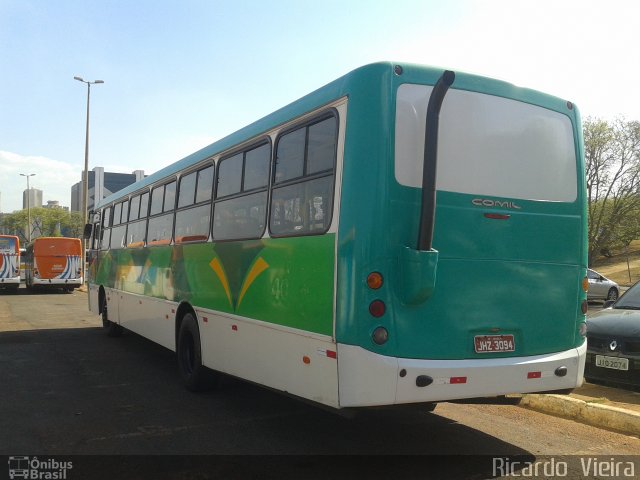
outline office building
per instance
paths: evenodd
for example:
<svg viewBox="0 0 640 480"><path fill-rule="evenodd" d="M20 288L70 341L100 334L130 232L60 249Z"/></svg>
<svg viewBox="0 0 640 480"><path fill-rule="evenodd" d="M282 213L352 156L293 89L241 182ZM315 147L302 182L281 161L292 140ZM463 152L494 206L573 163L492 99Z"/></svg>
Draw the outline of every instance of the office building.
<svg viewBox="0 0 640 480"><path fill-rule="evenodd" d="M23 209L27 209L28 207L33 208L37 208L42 207L43 203L43 191L35 188L31 188L28 190L24 189L23 194Z"/></svg>
<svg viewBox="0 0 640 480"><path fill-rule="evenodd" d="M97 199L99 201L120 190L145 177L143 170L136 170L130 174L109 172L105 172L103 167L96 167L88 173L88 184L89 188L88 195L88 206L89 210L93 209ZM82 206L84 199L83 181L82 180L71 187L71 211L82 211Z"/></svg>
<svg viewBox="0 0 640 480"><path fill-rule="evenodd" d="M59 201L55 200L48 200L46 205L43 205L43 208L54 209L60 209L65 211L69 211L69 207L63 206L61 206Z"/></svg>

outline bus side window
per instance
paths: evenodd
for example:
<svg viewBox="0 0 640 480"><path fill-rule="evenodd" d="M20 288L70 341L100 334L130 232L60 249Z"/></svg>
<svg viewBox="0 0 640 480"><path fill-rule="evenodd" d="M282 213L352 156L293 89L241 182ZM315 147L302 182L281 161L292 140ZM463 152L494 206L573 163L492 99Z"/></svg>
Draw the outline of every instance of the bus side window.
<svg viewBox="0 0 640 480"><path fill-rule="evenodd" d="M100 224L101 223L97 222L93 224L93 230L91 242L91 250L95 250L99 249L100 245L100 237L101 231Z"/></svg>
<svg viewBox="0 0 640 480"><path fill-rule="evenodd" d="M126 224L120 225L112 228L111 234L110 245L109 243L111 249L116 249L123 248L125 244Z"/></svg>
<svg viewBox="0 0 640 480"><path fill-rule="evenodd" d="M140 195L137 195L131 199L130 206L129 215L128 220L131 221L137 220L139 217L140 201Z"/></svg>
<svg viewBox="0 0 640 480"><path fill-rule="evenodd" d="M146 192L141 195L140 206L140 211L139 218L142 219L147 218L148 214L149 198L149 192Z"/></svg>
<svg viewBox="0 0 640 480"><path fill-rule="evenodd" d="M120 223L127 223L128 219L129 209L129 201L127 200L122 203L122 210L121 219Z"/></svg>
<svg viewBox="0 0 640 480"><path fill-rule="evenodd" d="M147 244L150 245L160 245L169 244L171 240L172 234L173 213L155 216L148 219Z"/></svg>
<svg viewBox="0 0 640 480"><path fill-rule="evenodd" d="M102 226L100 234L100 250L106 250L109 248L110 244L111 223L112 219L111 215L112 211L112 207L106 207L102 212Z"/></svg>
<svg viewBox="0 0 640 480"><path fill-rule="evenodd" d="M106 228L101 230L101 250L108 250L110 245L110 236L111 230L110 228Z"/></svg>
<svg viewBox="0 0 640 480"><path fill-rule="evenodd" d="M274 189L272 197L272 206L270 224L271 231L276 236L323 233L329 228L333 207L332 203L333 175L295 184L285 187Z"/></svg>
<svg viewBox="0 0 640 480"><path fill-rule="evenodd" d="M175 239L176 243L181 243L197 241L206 241L208 238L210 219L210 212L211 208L209 203L206 204L181 210L176 213L175 228Z"/></svg>
<svg viewBox="0 0 640 480"><path fill-rule="evenodd" d="M194 202L196 183L197 176L197 172L191 172L191 173L180 178L180 186L179 190L178 203L177 207L180 208L192 205Z"/></svg>
<svg viewBox="0 0 640 480"><path fill-rule="evenodd" d="M200 203L206 201L211 201L213 184L214 169L213 165L199 171L197 181L196 196L195 203Z"/></svg>
<svg viewBox="0 0 640 480"><path fill-rule="evenodd" d="M213 177L214 165L209 166L190 173L180 178L178 200L175 222L174 238L176 244L192 242L205 241L209 238L211 207L211 195L213 183Z"/></svg>
<svg viewBox="0 0 640 480"><path fill-rule="evenodd" d="M149 216L151 216L162 212L164 196L164 185L153 188L151 195L151 207L149 212Z"/></svg>
<svg viewBox="0 0 640 480"><path fill-rule="evenodd" d="M221 160L218 167L218 182L214 207L212 234L214 240L234 240L260 238L265 233L269 170L271 151L271 144L264 142L243 152Z"/></svg>
<svg viewBox="0 0 640 480"><path fill-rule="evenodd" d="M126 247L140 247L144 245L146 228L146 219L140 220L129 223L127 230L127 234Z"/></svg>
<svg viewBox="0 0 640 480"><path fill-rule="evenodd" d="M170 182L153 188L151 194L151 203L147 225L146 241L147 245L167 245L171 243L173 232L173 228L174 212L176 196L176 180ZM140 203L145 203L143 198Z"/></svg>
<svg viewBox="0 0 640 480"><path fill-rule="evenodd" d="M165 185L164 200L163 212L168 212L173 211L175 207L176 187L176 181L171 182Z"/></svg>
<svg viewBox="0 0 640 480"><path fill-rule="evenodd" d="M337 117L331 115L284 134L276 141L276 162L274 170L274 182L271 199L270 231L273 236L289 236L323 234L330 228L333 206L334 169L337 145Z"/></svg>
<svg viewBox="0 0 640 480"><path fill-rule="evenodd" d="M243 154L237 154L235 156L221 160L218 167L218 181L216 198L219 198L237 193L241 191L241 187L243 163Z"/></svg>
<svg viewBox="0 0 640 480"><path fill-rule="evenodd" d="M213 235L215 240L245 239L258 238L264 233L266 208L267 202L267 192L266 191L238 197L216 203L216 207L214 213L214 218Z"/></svg>
<svg viewBox="0 0 640 480"><path fill-rule="evenodd" d="M123 203L119 203L114 207L113 214L113 226L117 225L121 223L121 216Z"/></svg>

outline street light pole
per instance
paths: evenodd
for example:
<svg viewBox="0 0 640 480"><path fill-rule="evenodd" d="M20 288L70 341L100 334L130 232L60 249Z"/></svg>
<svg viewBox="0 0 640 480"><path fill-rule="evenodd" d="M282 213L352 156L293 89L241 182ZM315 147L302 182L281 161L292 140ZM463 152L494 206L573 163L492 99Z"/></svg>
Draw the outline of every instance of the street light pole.
<svg viewBox="0 0 640 480"><path fill-rule="evenodd" d="M90 100L90 87L94 84L103 84L104 80L86 81L80 77L77 76L73 78L87 85L87 95L86 118L85 152L83 178L83 207L84 213L83 217L85 226L88 222L88 168L89 146L89 142Z"/></svg>
<svg viewBox="0 0 640 480"><path fill-rule="evenodd" d="M89 146L89 136L90 88L92 84L103 84L104 80L86 81L82 77L75 76L74 79L87 85L86 125L85 151L83 178L83 213L84 225L88 224L88 192L89 188L88 183L88 168ZM82 264L83 266L83 277L86 271L86 239L83 238Z"/></svg>
<svg viewBox="0 0 640 480"><path fill-rule="evenodd" d="M29 177L37 175L34 173L31 174L20 174L20 176L22 176L26 177L27 181L27 206L28 218L27 239L27 243L31 243L31 228L32 230L30 211L30 192Z"/></svg>

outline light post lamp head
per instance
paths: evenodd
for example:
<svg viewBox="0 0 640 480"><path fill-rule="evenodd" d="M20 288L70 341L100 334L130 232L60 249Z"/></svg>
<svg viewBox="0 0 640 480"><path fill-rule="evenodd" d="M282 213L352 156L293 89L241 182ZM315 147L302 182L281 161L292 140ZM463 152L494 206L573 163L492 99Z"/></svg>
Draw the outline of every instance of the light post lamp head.
<svg viewBox="0 0 640 480"><path fill-rule="evenodd" d="M84 80L83 78L78 76L74 76L74 79L83 83L87 84L88 87L93 84L101 84L106 83L102 80L100 80L88 81Z"/></svg>

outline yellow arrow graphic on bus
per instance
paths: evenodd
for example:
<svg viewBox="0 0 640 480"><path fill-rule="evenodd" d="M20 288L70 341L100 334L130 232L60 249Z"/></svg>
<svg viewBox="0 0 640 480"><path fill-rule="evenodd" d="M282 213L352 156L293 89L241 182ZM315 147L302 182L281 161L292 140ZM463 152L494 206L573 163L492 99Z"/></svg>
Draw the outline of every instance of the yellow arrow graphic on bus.
<svg viewBox="0 0 640 480"><path fill-rule="evenodd" d="M218 277L224 289L231 307L233 308L233 305L229 285L227 277L221 264L218 258L214 258L210 263L211 267Z"/></svg>
<svg viewBox="0 0 640 480"><path fill-rule="evenodd" d="M241 291L236 309L239 308L243 298L246 292L257 277L270 267L265 260L260 257L255 261L245 280Z"/></svg>

